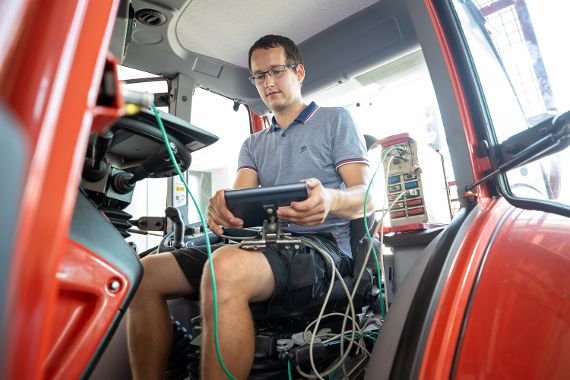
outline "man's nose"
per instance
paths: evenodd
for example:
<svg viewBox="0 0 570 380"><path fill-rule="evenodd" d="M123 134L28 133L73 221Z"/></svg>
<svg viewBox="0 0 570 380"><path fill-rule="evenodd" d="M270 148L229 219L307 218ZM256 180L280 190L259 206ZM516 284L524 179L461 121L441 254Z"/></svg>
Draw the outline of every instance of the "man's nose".
<svg viewBox="0 0 570 380"><path fill-rule="evenodd" d="M265 73L264 76L264 81L265 87L270 87L274 85L274 78L269 75L269 73Z"/></svg>

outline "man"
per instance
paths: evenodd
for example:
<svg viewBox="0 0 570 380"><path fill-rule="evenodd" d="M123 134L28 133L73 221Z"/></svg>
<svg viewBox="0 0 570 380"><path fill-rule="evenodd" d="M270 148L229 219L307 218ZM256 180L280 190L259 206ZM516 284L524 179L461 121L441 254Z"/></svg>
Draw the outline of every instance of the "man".
<svg viewBox="0 0 570 380"><path fill-rule="evenodd" d="M346 110L339 108L319 108L315 103L305 104L300 93L305 73L299 48L289 38L269 35L258 40L249 51L250 80L254 83L262 99L274 114L271 128L252 135L244 142L239 158L239 167L233 188L248 188L306 181L310 196L304 201L291 203L291 207L278 208L278 217L295 223L289 228L294 232L311 232L328 233L332 238L314 237L328 248L337 267L350 261L349 220L362 217L364 200L369 177L369 170L363 141ZM141 285L129 309L128 320L129 350L135 379L163 377L171 342L170 319L165 299L169 297L195 294L200 290L203 321L202 358L202 379L226 379L217 359L213 327L213 304L211 275L203 251L184 249L176 252L147 256L143 261L145 272ZM262 252L241 250L237 245L226 245L216 250L212 257L216 281L220 351L227 369L238 379L246 379L252 366L254 353L254 329L249 303L269 300L291 306L286 297L291 279L287 268L293 267L300 252L277 252L275 248L268 248ZM223 191L219 190L210 200L208 211L208 225L215 233L222 234L222 226L239 228L244 224L227 209ZM314 279L314 285L323 289L330 274ZM314 264L323 270L328 267L317 254ZM369 212L373 211L373 201L368 200Z"/></svg>

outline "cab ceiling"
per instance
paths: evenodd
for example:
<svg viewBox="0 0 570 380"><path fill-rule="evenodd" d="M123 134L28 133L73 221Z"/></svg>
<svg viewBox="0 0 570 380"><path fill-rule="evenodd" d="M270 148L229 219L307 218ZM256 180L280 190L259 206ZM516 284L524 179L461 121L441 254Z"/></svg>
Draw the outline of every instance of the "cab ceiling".
<svg viewBox="0 0 570 380"><path fill-rule="evenodd" d="M296 0L281 1L253 0L244 1L226 0L193 0L186 7L181 14L176 27L176 34L182 47L193 52L246 68L248 67L247 54L250 46L260 37L267 34L286 35L298 44L303 42L340 21L377 2L377 0Z"/></svg>
<svg viewBox="0 0 570 380"><path fill-rule="evenodd" d="M117 23L114 32L120 50L127 51L122 62L126 66L156 74L171 77L179 75L189 79L182 95L188 96L194 87L199 86L249 105L256 113L266 113L267 109L248 79L249 74L247 56L250 46L260 37L267 34L281 34L292 38L300 47L308 75L303 84L303 96L308 96L352 79L363 73L418 49L418 45L405 0L306 0L272 1L252 0L244 1L214 0L122 0L131 3L135 11L153 9L165 15L166 22L159 25L146 25L140 21L136 23L126 49L122 49L126 23Z"/></svg>

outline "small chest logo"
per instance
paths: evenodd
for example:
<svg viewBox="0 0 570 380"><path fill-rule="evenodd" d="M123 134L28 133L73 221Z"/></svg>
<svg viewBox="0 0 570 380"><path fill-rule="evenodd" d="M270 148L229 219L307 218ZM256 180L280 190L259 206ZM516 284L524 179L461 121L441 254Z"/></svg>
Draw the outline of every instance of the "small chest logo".
<svg viewBox="0 0 570 380"><path fill-rule="evenodd" d="M305 152L307 148L305 147L307 146L302 146L300 149L300 153L301 153Z"/></svg>

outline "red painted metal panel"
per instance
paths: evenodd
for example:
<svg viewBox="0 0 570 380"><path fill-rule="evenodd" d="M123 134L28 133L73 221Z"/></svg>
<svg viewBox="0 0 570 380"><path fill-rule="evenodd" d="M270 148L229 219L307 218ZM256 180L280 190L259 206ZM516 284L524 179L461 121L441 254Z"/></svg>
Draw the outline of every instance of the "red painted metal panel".
<svg viewBox="0 0 570 380"><path fill-rule="evenodd" d="M255 113L250 109L249 111L252 127L252 133L255 133L260 131L264 129L265 127L265 122L263 116L258 115Z"/></svg>
<svg viewBox="0 0 570 380"><path fill-rule="evenodd" d="M457 379L568 379L570 375L570 236L570 219L542 212L517 210L509 215L491 246L475 291L460 351L456 373Z"/></svg>
<svg viewBox="0 0 570 380"><path fill-rule="evenodd" d="M91 252L73 241L69 239L66 243L67 248L57 274L58 287L56 307L54 322L49 345L50 349L45 365L45 377L51 379L69 379L78 378L92 358L93 354L103 339L127 294L130 283L127 277Z"/></svg>
<svg viewBox="0 0 570 380"><path fill-rule="evenodd" d="M30 156L26 182L23 187L21 209L17 223L19 234L12 257L8 293L4 349L5 372L0 377L10 379L45 379L44 366L51 342L51 332L55 329L54 316L58 307L58 282L56 274L66 248L66 237L78 185L88 135L117 5L118 0L64 0L42 1L30 1L24 24L3 66L10 68L0 72L0 95L20 121L30 141Z"/></svg>
<svg viewBox="0 0 570 380"><path fill-rule="evenodd" d="M460 75L454 57L457 54L452 51L439 17L435 9L433 0L424 0L427 10L429 14L445 60L462 120L468 143L468 152L475 181L483 177L484 173L492 167L488 157L478 157L476 151L476 147L479 142L476 136L475 129L471 115L469 101L466 96L465 91L461 82ZM484 198L489 198L489 192L485 183L478 186L479 190L479 195Z"/></svg>
<svg viewBox="0 0 570 380"><path fill-rule="evenodd" d="M399 134L393 135L380 140L378 142L384 149L393 145L400 144L409 144L409 142L410 138L409 133L401 133Z"/></svg>
<svg viewBox="0 0 570 380"><path fill-rule="evenodd" d="M9 70L11 68L5 64L6 60L10 59L16 48L18 38L24 26L23 20L27 19L27 14L30 10L30 4L34 2L31 0L21 0L17 1L4 1L0 2L0 13L1 17L0 28L0 45L3 49L0 49L0 77L4 77Z"/></svg>
<svg viewBox="0 0 570 380"><path fill-rule="evenodd" d="M449 378L457 344L470 294L487 246L497 225L505 213L515 209L502 198L498 200L486 200L481 203L476 215L463 239L459 244L457 253L445 283L434 315L426 344L419 375L419 379L440 379Z"/></svg>

